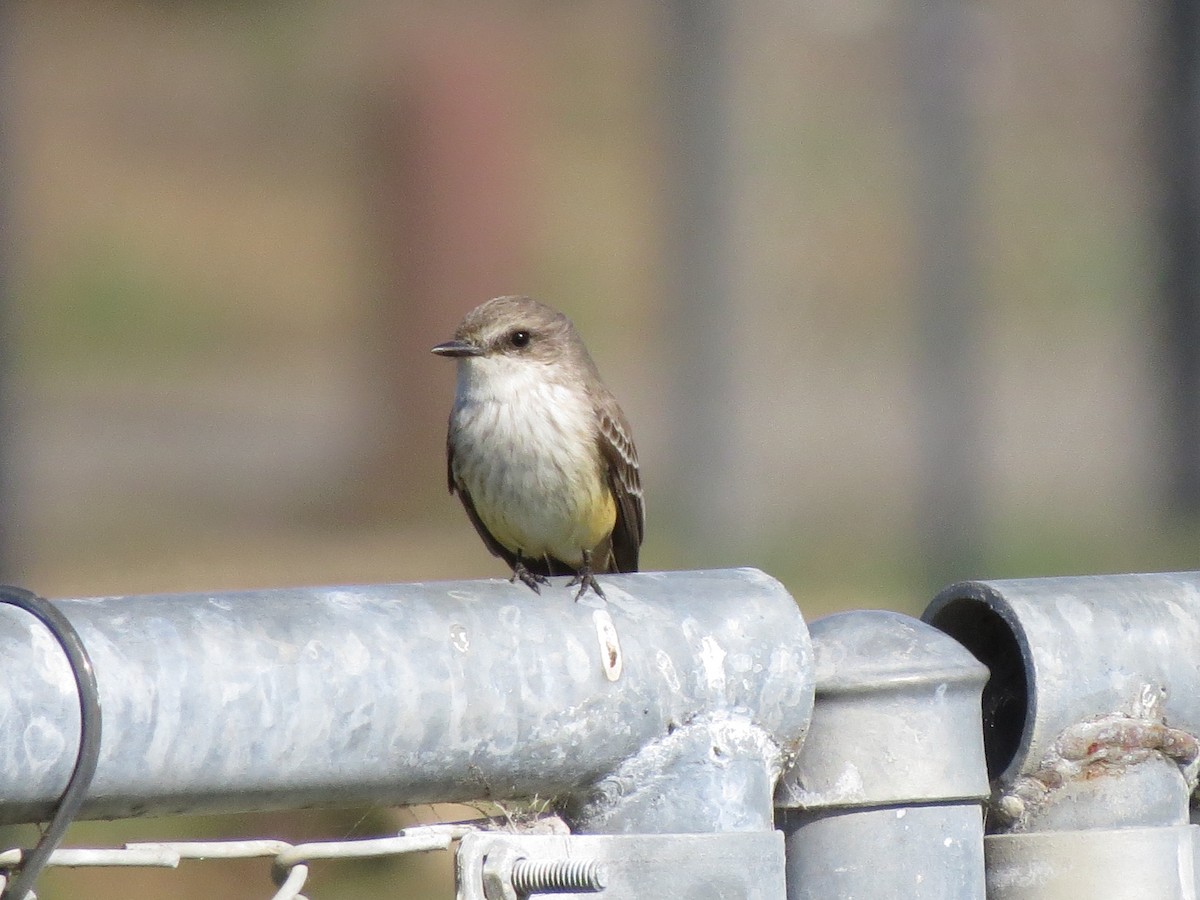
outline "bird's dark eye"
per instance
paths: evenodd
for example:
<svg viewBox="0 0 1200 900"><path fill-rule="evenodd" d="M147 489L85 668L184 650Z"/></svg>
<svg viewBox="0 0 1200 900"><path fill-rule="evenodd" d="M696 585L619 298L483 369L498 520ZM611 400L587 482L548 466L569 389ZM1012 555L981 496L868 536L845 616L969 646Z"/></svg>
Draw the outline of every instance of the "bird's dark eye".
<svg viewBox="0 0 1200 900"><path fill-rule="evenodd" d="M509 336L509 341L513 347L520 349L525 347L530 343L531 335L529 331L523 330L515 330Z"/></svg>

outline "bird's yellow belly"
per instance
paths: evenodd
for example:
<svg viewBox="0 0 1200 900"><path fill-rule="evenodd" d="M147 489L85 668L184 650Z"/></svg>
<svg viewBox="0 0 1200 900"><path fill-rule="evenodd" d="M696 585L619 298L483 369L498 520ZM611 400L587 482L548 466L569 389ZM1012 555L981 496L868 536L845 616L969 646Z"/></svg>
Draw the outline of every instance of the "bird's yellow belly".
<svg viewBox="0 0 1200 900"><path fill-rule="evenodd" d="M549 556L576 567L583 563L583 550L591 551L611 533L616 519L615 503L606 485L596 480L597 484L586 487L577 483L562 483L549 490L546 484L540 490L520 491L481 485L476 489L468 487L481 520L498 542L510 551L531 559Z"/></svg>

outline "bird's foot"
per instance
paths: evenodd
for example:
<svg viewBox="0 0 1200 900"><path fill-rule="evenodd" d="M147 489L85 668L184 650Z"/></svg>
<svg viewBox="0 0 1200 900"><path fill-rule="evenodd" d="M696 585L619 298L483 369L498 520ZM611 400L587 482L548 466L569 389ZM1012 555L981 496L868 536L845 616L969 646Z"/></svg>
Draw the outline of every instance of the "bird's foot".
<svg viewBox="0 0 1200 900"><path fill-rule="evenodd" d="M548 578L527 568L519 557L513 567L513 574L510 579L510 583L515 583L518 579L523 583L529 587L536 593L540 595L540 585L548 583Z"/></svg>
<svg viewBox="0 0 1200 900"><path fill-rule="evenodd" d="M591 566L591 553L584 550L583 557L583 563L572 580L567 583L568 587L579 585L579 590L574 598L577 603L590 587L606 603L607 599L594 575Z"/></svg>

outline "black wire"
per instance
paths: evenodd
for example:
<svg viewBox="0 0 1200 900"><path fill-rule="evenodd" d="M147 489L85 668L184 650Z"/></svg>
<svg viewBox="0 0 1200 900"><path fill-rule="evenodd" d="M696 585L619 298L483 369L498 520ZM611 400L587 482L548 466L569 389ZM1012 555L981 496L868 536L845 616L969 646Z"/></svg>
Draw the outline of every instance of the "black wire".
<svg viewBox="0 0 1200 900"><path fill-rule="evenodd" d="M0 894L0 900L25 900L31 893L33 885L82 805L96 769L100 751L101 731L101 711L99 693L92 662L78 633L66 617L50 602L25 589L0 585L0 603L16 606L38 618L50 631L62 648L69 662L77 686L80 708L80 741L73 772L46 829L35 848L23 857L15 875Z"/></svg>

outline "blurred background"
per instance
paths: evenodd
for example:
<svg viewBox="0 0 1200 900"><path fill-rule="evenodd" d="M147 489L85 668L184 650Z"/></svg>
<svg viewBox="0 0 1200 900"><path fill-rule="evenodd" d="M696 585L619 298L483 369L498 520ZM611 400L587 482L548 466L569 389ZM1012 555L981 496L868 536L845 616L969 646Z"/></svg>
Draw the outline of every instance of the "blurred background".
<svg viewBox="0 0 1200 900"><path fill-rule="evenodd" d="M454 366L429 354L472 306L501 293L531 293L573 317L635 429L648 504L644 569L756 565L784 581L810 619L847 606L920 611L937 588L957 579L1196 567L1200 491L1200 329L1196 325L1194 99L1178 89L1195 58L1186 3L866 0L580 2L94 2L10 0L0 7L0 360L0 576L52 597L502 576L445 486L444 433ZM375 833L407 815L379 810L209 821L208 832L301 838ZM193 896L185 875L47 875L42 896L135 896L145 878L157 896ZM390 886L403 862L319 882L318 897L373 896L372 877ZM222 868L226 896L261 896ZM90 824L72 842L110 839ZM194 896L208 896L214 875L206 869ZM192 826L158 823L136 836Z"/></svg>

